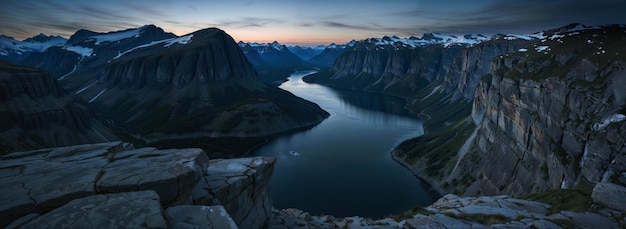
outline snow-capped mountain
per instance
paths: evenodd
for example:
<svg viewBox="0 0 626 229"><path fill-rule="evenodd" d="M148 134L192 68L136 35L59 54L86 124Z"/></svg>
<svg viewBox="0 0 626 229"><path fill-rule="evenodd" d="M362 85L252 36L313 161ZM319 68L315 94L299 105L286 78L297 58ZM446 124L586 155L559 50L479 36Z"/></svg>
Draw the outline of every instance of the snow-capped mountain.
<svg viewBox="0 0 626 229"><path fill-rule="evenodd" d="M173 137L180 139L213 136L263 136L317 123L329 115L318 106L294 96L276 87L271 87L260 81L257 72L244 55L241 49L228 34L218 28L208 28L182 36L177 36L152 25L106 33L100 33L87 30L79 30L69 39L55 46L33 51L18 64L37 67L51 73L52 80L63 85L70 95L79 97L112 125L120 127L137 139L147 136L151 141ZM300 62L299 58L278 42L265 45L247 45L253 50L268 50L265 55L273 52L290 54ZM48 42L42 35L25 42ZM3 38L13 47L19 47L17 42L8 38ZM249 118L243 114L253 114L256 119L248 123ZM297 107L295 111L286 108Z"/></svg>
<svg viewBox="0 0 626 229"><path fill-rule="evenodd" d="M56 46L61 46L66 43L67 39L57 36L48 36L44 34L39 34L39 35L20 41L8 36L0 35L0 60L4 60L12 62L20 61L22 60L32 53L37 52L42 52L47 50L48 48Z"/></svg>
<svg viewBox="0 0 626 229"><path fill-rule="evenodd" d="M152 43L152 42L176 38L174 34L164 32L162 29L152 25L146 25L141 27L105 33L100 33L82 29L78 31L67 40L63 42L44 50L35 51L31 52L20 60L11 62L40 68L49 72L58 79L63 79L83 67L90 67L95 68L119 56L123 53L140 46Z"/></svg>
<svg viewBox="0 0 626 229"><path fill-rule="evenodd" d="M557 31L549 32L541 32L529 34L496 34L490 37L480 34L469 34L461 36L449 35L438 33L426 33L420 38L413 36L406 38L400 38L396 36L385 36L381 38L369 38L352 42L352 45L348 45L348 47L360 47L364 46L369 49L384 49L390 47L395 49L408 48L410 49L434 45L440 45L444 47L461 46L471 46L486 42L493 40L503 39L508 40L529 40L550 38L550 35ZM576 30L574 29L584 29L584 26L578 24L570 29Z"/></svg>
<svg viewBox="0 0 626 229"><path fill-rule="evenodd" d="M288 74L299 68L310 67L299 57L288 49L287 46L281 44L276 41L269 43L255 43L257 42L248 43L241 41L237 43L241 49L249 62L253 65L258 72L261 79L266 82L271 83L282 82L287 78Z"/></svg>

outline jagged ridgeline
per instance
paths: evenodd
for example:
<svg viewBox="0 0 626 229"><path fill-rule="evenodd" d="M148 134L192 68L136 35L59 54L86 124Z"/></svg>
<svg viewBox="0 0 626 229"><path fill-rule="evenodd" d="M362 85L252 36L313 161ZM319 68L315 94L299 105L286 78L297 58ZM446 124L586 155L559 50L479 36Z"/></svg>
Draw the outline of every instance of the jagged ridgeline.
<svg viewBox="0 0 626 229"><path fill-rule="evenodd" d="M318 106L294 96L284 90L268 86L259 80L256 71L230 36L223 31L215 28L204 29L179 37L152 25L108 33L99 33L81 29L63 44L53 44L45 49L21 50L22 54L30 52L26 57L19 56L22 64L40 67L52 73L71 94L80 97L94 109L100 119L126 140L142 142L173 141L184 139L211 138L249 138L262 137L316 124L329 115ZM187 146L196 145L186 141Z"/></svg>
<svg viewBox="0 0 626 229"><path fill-rule="evenodd" d="M624 100L626 90L624 65L626 61L624 45L626 30L623 26L587 27L576 23L562 28L526 35L496 35L490 38L471 36L449 39L437 34L427 34L423 38L402 40L397 38L369 39L359 41L340 56L329 69L307 77L305 81L394 95L407 99L407 107L423 119L426 132L423 136L403 142L393 152L394 156L434 184L449 192L468 195L487 194L504 194L521 195L556 188L569 188L589 182L607 181L621 183L626 179L622 173L626 168L624 145L626 106ZM438 37L444 42L429 42Z"/></svg>

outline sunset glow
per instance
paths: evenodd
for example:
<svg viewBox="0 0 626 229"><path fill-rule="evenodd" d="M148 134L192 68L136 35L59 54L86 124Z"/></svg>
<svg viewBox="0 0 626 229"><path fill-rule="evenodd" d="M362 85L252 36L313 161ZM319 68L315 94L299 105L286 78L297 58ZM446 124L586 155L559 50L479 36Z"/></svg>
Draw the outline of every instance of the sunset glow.
<svg viewBox="0 0 626 229"><path fill-rule="evenodd" d="M97 2L74 0L61 1L55 0L25 0L11 2L0 7L0 33L20 40L41 33L69 37L80 28L100 32L107 32L153 24L178 35L183 35L203 28L217 27L226 31L236 40L263 42L277 41L287 44L302 44L309 45L334 43L345 43L353 39L394 35L403 37L420 36L424 33L437 32L460 35L472 32L485 34L523 32L535 32L545 28L556 27L575 22L594 25L608 23L626 23L622 9L626 9L626 2L610 0L590 1L568 1L564 0L544 1L535 0L503 4L495 0L484 0L471 2L456 0L435 1L417 0L392 0L388 1L358 0L334 1L326 0L310 1L300 0L296 1L280 0L266 1L256 0L202 1L154 1L142 0L129 2L118 0Z"/></svg>

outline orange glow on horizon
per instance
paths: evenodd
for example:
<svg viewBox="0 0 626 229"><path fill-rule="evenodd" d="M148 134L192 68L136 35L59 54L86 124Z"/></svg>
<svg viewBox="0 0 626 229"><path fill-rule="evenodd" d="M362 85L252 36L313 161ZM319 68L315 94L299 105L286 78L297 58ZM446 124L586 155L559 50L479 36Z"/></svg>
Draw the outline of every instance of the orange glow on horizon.
<svg viewBox="0 0 626 229"><path fill-rule="evenodd" d="M344 44L349 42L352 40L364 39L368 36L356 36L349 34L340 34L332 36L312 30L300 33L286 29L279 30L279 29L264 30L258 29L238 29L218 28L223 30L233 38L237 42L241 41L246 42L269 43L276 41L281 44L288 45L313 46L322 45L328 45L332 43L339 44ZM175 33L178 36L182 36L196 31L203 28L196 29L182 28L162 28L167 32Z"/></svg>

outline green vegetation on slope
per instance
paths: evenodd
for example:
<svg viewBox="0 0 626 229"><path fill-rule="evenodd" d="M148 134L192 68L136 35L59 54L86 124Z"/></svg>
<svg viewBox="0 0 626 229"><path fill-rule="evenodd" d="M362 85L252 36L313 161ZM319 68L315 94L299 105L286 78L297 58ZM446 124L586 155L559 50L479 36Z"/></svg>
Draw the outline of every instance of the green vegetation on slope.
<svg viewBox="0 0 626 229"><path fill-rule="evenodd" d="M370 92L387 94L404 98L407 102L406 108L417 115L422 120L425 131L424 135L404 141L395 148L393 153L401 159L418 168L422 169L423 175L435 178L442 178L446 172L456 163L455 157L461 147L474 130L475 126L470 116L471 112L471 101L460 99L452 100L453 95L440 89L441 82L436 81L430 82L420 76L412 75L406 75L399 77L388 75L384 78L395 78L401 80L392 87L385 88L380 85L369 86L376 80L370 75L362 74L355 76L346 76L338 78L333 78L333 73L327 69L317 73L303 78L307 82L321 83L327 85L345 88L347 84L349 89L365 90Z"/></svg>

